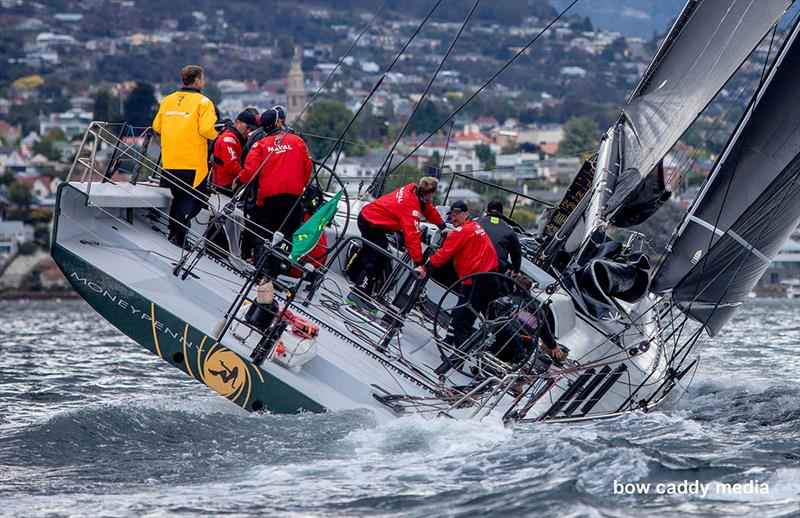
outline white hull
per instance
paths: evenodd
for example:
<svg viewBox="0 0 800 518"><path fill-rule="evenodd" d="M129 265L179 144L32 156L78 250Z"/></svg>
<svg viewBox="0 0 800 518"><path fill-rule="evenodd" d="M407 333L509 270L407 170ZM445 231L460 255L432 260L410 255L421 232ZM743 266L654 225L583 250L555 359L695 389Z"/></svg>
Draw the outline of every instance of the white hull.
<svg viewBox="0 0 800 518"><path fill-rule="evenodd" d="M432 371L442 360L431 335L430 319L413 309L400 335L385 352L374 347L385 329L341 303L350 288L344 277L333 269L307 306L292 304L292 311L320 326L316 356L296 372L268 359L259 368L248 361L258 337L243 339L243 328L227 333L215 350L226 349L238 355L247 369L259 369L249 376L253 394L245 402L243 390L232 392L237 381L220 388L221 379L198 376L200 369L212 370L197 341L213 342L221 320L245 280L241 275L219 261L204 255L185 281L172 273L182 251L168 242L162 231L164 225L149 218L151 209L167 211L170 201L169 190L147 185L75 182L60 188L57 224L53 239L53 254L67 277L102 315L124 330L125 321L118 323L106 314L106 305L118 312L125 294L110 290L104 283L116 282L128 289L129 296L152 306L153 316L144 316L145 310L125 301L131 319L140 319L152 328L153 337L162 336L158 348L177 347L185 351L172 358L160 356L249 410L265 409L277 411L370 408L381 418L398 417L398 408L431 416L443 414L458 418L480 417L490 414L501 417L528 404L522 417L526 420L607 417L639 407L642 400L655 405L672 384L664 382L668 364L652 302L646 298L630 311L630 319L638 323L626 331L623 323L593 321L577 312L568 293L560 291L553 295L554 331L559 342L569 346L572 363L563 371L555 367L533 382L535 387L519 399L520 390L498 389L494 399L485 393L473 395L455 409L452 404L465 392L457 389L473 380L452 371L443 382ZM527 261L523 269L544 287L554 280ZM185 323L185 328L164 330L161 313ZM558 409L553 406L577 379L581 384ZM305 404L285 405L286 391L298 394ZM150 350L149 338L139 338L136 330L125 331ZM268 380L277 380L283 389L271 395ZM628 351L643 343L650 344L632 357ZM374 396L403 395L381 402ZM204 211L196 220L208 222L209 214ZM192 232L201 236L203 231L195 222ZM577 399L592 383L596 388ZM187 342L186 333L201 337ZM287 331L284 340L297 340ZM595 370L580 376L592 364ZM594 397L588 412L581 412ZM255 393L262 394L254 407ZM266 379L257 387L260 376ZM613 342L607 337L619 335Z"/></svg>

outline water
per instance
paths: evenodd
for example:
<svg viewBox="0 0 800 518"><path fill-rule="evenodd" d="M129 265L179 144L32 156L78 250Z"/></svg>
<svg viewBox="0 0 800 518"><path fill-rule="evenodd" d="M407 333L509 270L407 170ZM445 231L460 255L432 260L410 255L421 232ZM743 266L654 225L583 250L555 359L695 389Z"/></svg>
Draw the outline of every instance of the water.
<svg viewBox="0 0 800 518"><path fill-rule="evenodd" d="M691 390L667 412L631 415L617 420L573 425L523 426L508 429L495 422L472 423L406 418L378 426L368 411L284 416L247 414L167 365L110 327L82 302L0 302L0 516L122 516L273 515L498 516L798 516L800 508L800 302L751 300L719 338L700 345L705 354ZM656 494L655 485L686 481L712 484L709 494ZM768 494L718 494L713 483L746 483L752 479L768 486ZM614 483L651 483L647 494L614 494Z"/></svg>

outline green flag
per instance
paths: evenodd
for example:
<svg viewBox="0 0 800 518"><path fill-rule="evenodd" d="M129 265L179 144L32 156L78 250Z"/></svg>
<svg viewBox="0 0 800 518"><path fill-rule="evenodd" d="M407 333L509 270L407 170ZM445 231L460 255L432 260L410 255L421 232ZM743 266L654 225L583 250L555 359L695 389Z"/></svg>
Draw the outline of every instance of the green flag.
<svg viewBox="0 0 800 518"><path fill-rule="evenodd" d="M296 263L298 259L311 251L316 245L322 235L324 229L336 213L338 203L344 191L341 190L318 209L293 235L293 246L290 256L292 263Z"/></svg>

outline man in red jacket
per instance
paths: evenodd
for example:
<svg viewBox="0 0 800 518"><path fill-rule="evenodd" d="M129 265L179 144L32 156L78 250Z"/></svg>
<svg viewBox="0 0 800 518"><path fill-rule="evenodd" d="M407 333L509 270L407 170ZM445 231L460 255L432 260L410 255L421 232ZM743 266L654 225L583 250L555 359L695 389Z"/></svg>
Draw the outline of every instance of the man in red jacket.
<svg viewBox="0 0 800 518"><path fill-rule="evenodd" d="M255 206L249 211L248 219L252 222L242 235L242 257L248 259L253 252L256 236L266 240L271 240L273 234L280 230L291 247L292 234L301 226L303 213L300 199L311 178L313 166L306 144L299 136L282 131L283 125L277 109L270 109L261 114L260 121L266 136L255 144L247 156L244 167L234 182L234 186L252 181L258 184Z"/></svg>
<svg viewBox="0 0 800 518"><path fill-rule="evenodd" d="M448 234L442 247L424 264L415 269L422 279L426 276L430 268L437 268L452 259L459 279L472 274L496 271L498 266L497 254L491 240L484 229L471 218L466 204L460 200L451 205L450 221L457 228ZM461 349L473 333L473 326L478 313L484 314L490 302L499 296L499 288L495 276L477 276L463 281L457 305L452 316L452 343L456 348ZM452 356L436 369L437 374L444 374L458 361Z"/></svg>
<svg viewBox="0 0 800 518"><path fill-rule="evenodd" d="M379 198L363 207L358 217L358 225L362 238L388 251L388 233L402 232L409 255L416 265L422 264L423 260L419 225L422 217L441 228L445 228L443 220L431 202L439 183L434 177L423 177L418 184L409 184ZM378 279L385 268L388 259L377 250L365 244L358 253L356 261L350 268L350 277L355 280L355 287L364 295L371 296Z"/></svg>
<svg viewBox="0 0 800 518"><path fill-rule="evenodd" d="M231 186L234 180L238 175L242 168L239 161L242 152L242 148L251 130L257 127L255 114L248 109L241 112L233 123L228 122L215 141L213 152L214 159L212 175L212 182L218 190L226 194L232 194Z"/></svg>

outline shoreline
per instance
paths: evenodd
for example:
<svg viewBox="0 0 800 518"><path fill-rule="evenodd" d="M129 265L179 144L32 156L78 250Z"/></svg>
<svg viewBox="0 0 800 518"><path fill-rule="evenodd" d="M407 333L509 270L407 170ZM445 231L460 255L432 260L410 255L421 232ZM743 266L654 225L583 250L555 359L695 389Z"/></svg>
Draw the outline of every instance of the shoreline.
<svg viewBox="0 0 800 518"><path fill-rule="evenodd" d="M62 299L79 299L81 298L77 292L73 290L57 291L50 292L46 291L9 290L0 291L0 300L22 300L26 299L37 300Z"/></svg>

